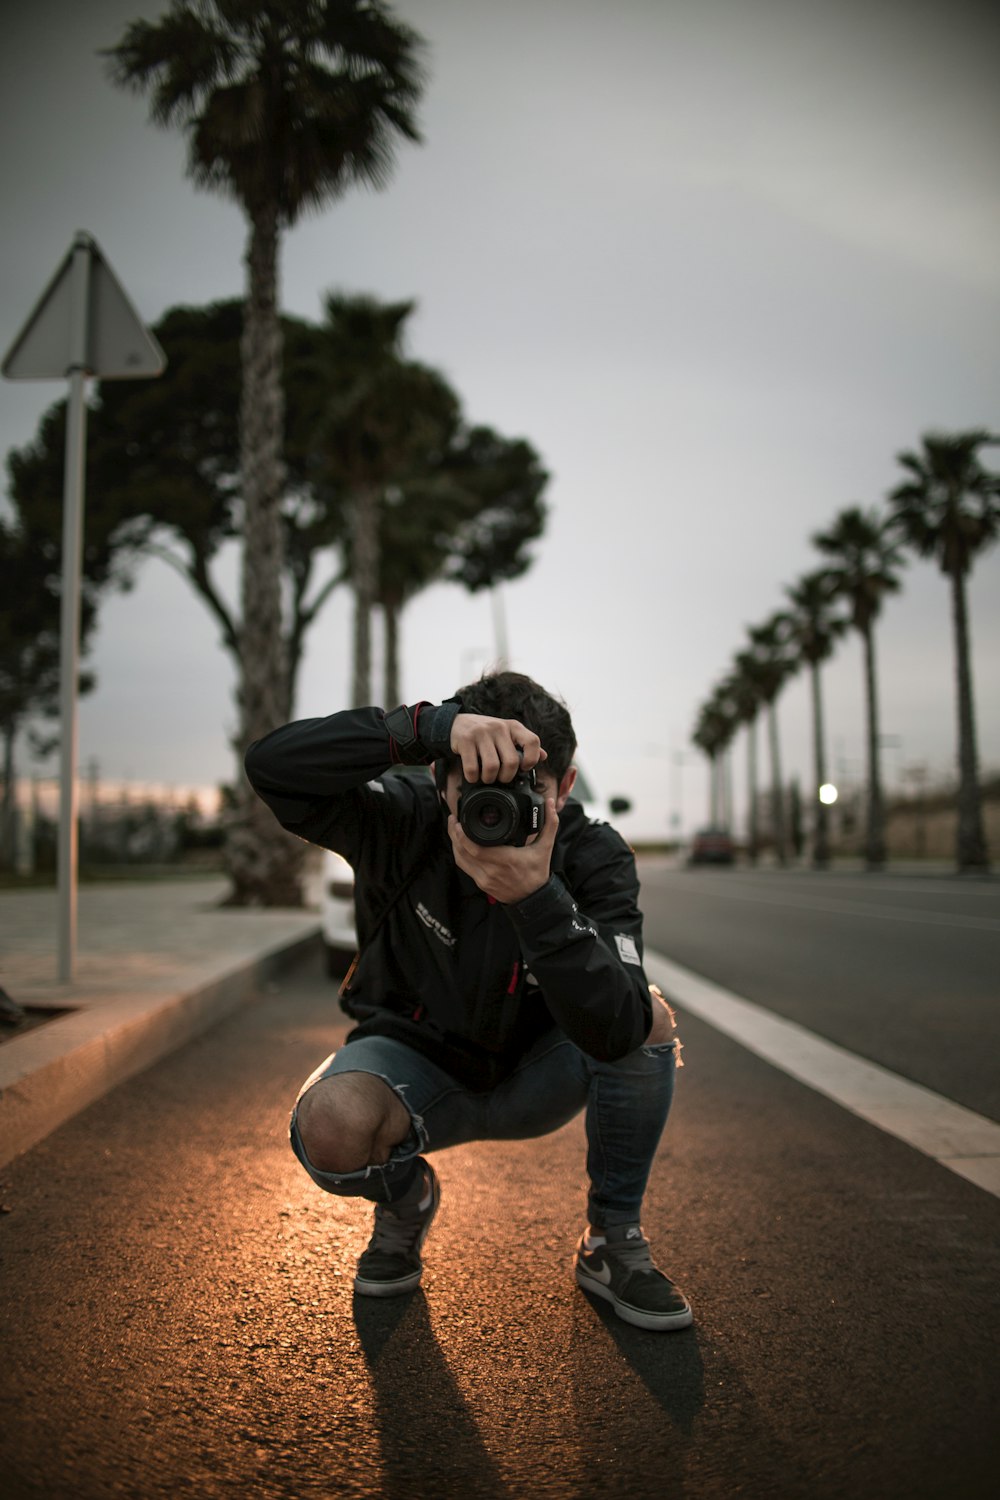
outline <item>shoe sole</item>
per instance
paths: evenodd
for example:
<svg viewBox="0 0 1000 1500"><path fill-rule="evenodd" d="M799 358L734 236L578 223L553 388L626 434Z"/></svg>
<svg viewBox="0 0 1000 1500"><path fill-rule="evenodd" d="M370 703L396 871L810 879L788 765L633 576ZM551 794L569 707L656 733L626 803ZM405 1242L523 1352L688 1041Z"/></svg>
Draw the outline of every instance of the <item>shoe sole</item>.
<svg viewBox="0 0 1000 1500"><path fill-rule="evenodd" d="M377 1297L390 1297L405 1294L415 1289L423 1278L423 1265L407 1276L390 1281L370 1281L356 1275L354 1279L354 1291L359 1295ZM432 1224L440 1203L440 1189L437 1177L431 1168L433 1197L431 1209L416 1246L417 1253L420 1253Z"/></svg>
<svg viewBox="0 0 1000 1500"><path fill-rule="evenodd" d="M419 1285L423 1272L422 1267L406 1277L390 1281L367 1281L357 1275L354 1280L354 1290L359 1295L385 1298L404 1294L413 1290Z"/></svg>
<svg viewBox="0 0 1000 1500"><path fill-rule="evenodd" d="M616 1296L611 1287L597 1280L577 1265L575 1272L577 1283L586 1292L610 1303L619 1317L631 1325L650 1331L673 1331L690 1327L693 1321L693 1314L689 1305L677 1313L665 1314L648 1313L623 1302Z"/></svg>

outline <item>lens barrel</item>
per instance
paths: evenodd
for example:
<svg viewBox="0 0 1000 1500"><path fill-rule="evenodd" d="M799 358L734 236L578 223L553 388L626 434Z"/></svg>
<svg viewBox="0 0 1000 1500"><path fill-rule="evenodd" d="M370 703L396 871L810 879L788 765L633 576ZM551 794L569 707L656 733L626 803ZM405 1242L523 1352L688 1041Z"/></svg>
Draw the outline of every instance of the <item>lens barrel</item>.
<svg viewBox="0 0 1000 1500"><path fill-rule="evenodd" d="M535 771L519 773L510 783L481 784L462 781L458 806L458 816L461 827L472 841L483 846L509 845L519 847L541 830L544 820L545 797L536 790Z"/></svg>
<svg viewBox="0 0 1000 1500"><path fill-rule="evenodd" d="M518 801L514 795L495 786L478 788L463 792L460 808L460 823L469 838L483 846L509 843L520 824Z"/></svg>

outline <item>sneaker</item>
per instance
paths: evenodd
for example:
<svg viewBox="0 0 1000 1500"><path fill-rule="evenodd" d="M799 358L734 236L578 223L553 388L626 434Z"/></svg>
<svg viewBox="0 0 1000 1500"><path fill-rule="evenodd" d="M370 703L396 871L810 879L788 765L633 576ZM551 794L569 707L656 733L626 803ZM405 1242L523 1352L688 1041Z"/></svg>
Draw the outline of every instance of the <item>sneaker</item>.
<svg viewBox="0 0 1000 1500"><path fill-rule="evenodd" d="M685 1297L669 1278L653 1265L649 1244L638 1224L611 1227L600 1236L583 1234L576 1252L575 1269L576 1280L583 1289L611 1303L618 1316L630 1324L647 1330L667 1331L689 1327L693 1320L692 1311Z"/></svg>
<svg viewBox="0 0 1000 1500"><path fill-rule="evenodd" d="M435 1172L429 1163L423 1162L425 1195L417 1207L396 1211L390 1205L376 1204L374 1231L367 1247L359 1259L354 1289L360 1295L388 1297L408 1292L418 1285L422 1276L421 1248L431 1225L440 1200L440 1190Z"/></svg>

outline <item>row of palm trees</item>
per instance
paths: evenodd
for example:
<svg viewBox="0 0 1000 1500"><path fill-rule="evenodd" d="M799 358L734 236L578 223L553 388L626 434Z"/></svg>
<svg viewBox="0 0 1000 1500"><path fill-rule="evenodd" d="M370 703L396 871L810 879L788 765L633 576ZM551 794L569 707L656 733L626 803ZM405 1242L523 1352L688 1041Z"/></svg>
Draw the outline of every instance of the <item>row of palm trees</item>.
<svg viewBox="0 0 1000 1500"><path fill-rule="evenodd" d="M750 860L756 860L762 838L757 787L757 725L763 714L769 733L771 784L769 833L779 863L787 862L787 850L776 704L783 685L805 667L811 678L814 766L812 864L824 868L830 857L828 810L818 791L827 781L820 669L851 628L862 637L867 730L867 818L864 850L867 867L880 868L886 857L884 797L881 783L875 625L887 597L898 591L906 551L936 560L950 582L954 636L958 726L957 863L960 871L988 868L978 769L966 582L977 556L1000 536L1000 476L985 467L981 449L1000 440L982 428L961 433L925 433L919 449L896 455L905 477L889 492L887 510L848 508L812 539L824 562L785 590L787 605L748 630L748 640L699 712L691 740L710 758L713 821L718 821L724 799L724 756L741 728L746 728L749 807L747 844Z"/></svg>

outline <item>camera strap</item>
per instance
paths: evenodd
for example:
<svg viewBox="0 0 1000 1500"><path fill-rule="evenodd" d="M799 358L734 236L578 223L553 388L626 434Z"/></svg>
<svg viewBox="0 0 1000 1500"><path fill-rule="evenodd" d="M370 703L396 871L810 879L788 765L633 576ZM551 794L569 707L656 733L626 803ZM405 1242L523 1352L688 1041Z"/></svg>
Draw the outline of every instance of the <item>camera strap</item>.
<svg viewBox="0 0 1000 1500"><path fill-rule="evenodd" d="M427 764L428 756L418 738L414 717L406 705L400 705L384 714L384 723L390 738L390 750L394 763L411 764ZM416 706L418 715L420 709L428 705L424 701Z"/></svg>
<svg viewBox="0 0 1000 1500"><path fill-rule="evenodd" d="M426 858L431 852L433 838L433 834L422 843L418 856L400 884L380 910L367 935L365 942L359 945L338 991L338 996L342 1000L348 995L350 986L363 952L369 947L390 913L411 885L424 865Z"/></svg>

